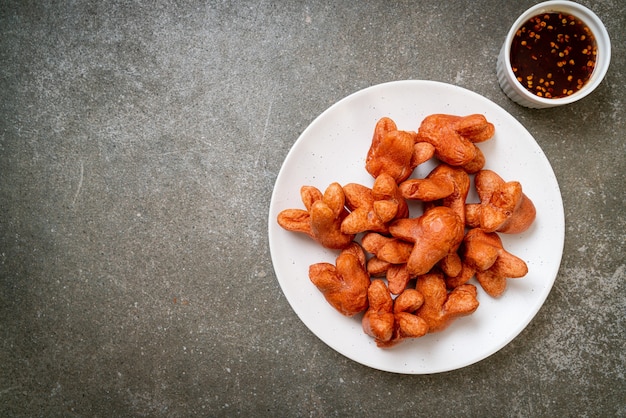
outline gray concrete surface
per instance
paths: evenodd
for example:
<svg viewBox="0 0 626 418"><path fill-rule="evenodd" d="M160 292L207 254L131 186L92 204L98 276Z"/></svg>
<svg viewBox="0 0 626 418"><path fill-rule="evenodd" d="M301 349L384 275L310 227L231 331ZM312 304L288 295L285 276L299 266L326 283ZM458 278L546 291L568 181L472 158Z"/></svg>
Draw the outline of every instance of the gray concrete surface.
<svg viewBox="0 0 626 418"><path fill-rule="evenodd" d="M604 20L613 42L612 64L604 82L593 95L571 106L541 111L525 109L509 101L496 84L495 59L510 23L535 1L319 2L205 2L63 1L33 2L2 0L0 8L0 416L171 416L413 416L625 416L625 190L626 4L620 0L582 1ZM282 294L271 263L267 235L268 206L275 178L291 145L317 115L344 96L371 85L399 79L429 79L463 86L484 95L514 115L534 136L552 163L561 187L566 219L565 250L555 286L536 318L513 342L486 360L453 372L423 376L397 375L367 368L330 349L301 323Z"/></svg>

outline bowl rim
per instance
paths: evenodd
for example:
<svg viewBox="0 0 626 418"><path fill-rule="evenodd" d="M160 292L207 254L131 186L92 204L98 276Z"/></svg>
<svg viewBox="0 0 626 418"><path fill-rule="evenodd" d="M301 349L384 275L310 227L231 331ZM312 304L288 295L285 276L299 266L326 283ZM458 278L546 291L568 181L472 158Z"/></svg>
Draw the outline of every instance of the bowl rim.
<svg viewBox="0 0 626 418"><path fill-rule="evenodd" d="M527 100L539 104L550 107L574 102L587 96L601 83L608 70L611 58L611 45L608 33L603 23L595 13L583 5L572 1L562 0L549 0L532 6L520 15L508 31L504 44L504 68L516 92ZM510 62L510 54L513 37L519 28L529 19L537 14L549 12L565 12L576 16L589 26L595 37L598 49L595 67L589 80L580 90L566 97L554 98L546 98L540 97L530 92L520 84L513 72Z"/></svg>

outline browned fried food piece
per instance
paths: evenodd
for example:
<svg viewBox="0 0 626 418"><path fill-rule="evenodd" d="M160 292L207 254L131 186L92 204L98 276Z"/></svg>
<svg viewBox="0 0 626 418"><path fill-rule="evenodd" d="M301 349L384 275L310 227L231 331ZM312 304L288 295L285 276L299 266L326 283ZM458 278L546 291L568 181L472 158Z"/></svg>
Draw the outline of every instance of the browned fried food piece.
<svg viewBox="0 0 626 418"><path fill-rule="evenodd" d="M452 208L459 217L465 222L465 209L467 196L470 188L470 178L466 171L458 167L453 167L445 163L441 163L434 168L424 179L409 179L403 182L399 186L399 190L406 199L413 199L431 203L425 206L429 208L435 205L442 205Z"/></svg>
<svg viewBox="0 0 626 418"><path fill-rule="evenodd" d="M341 224L349 213L345 207L345 197L342 187L337 183L331 183L323 194L316 188L312 186L302 186L301 191L301 198L307 210L297 209L287 209L280 212L277 217L278 224L286 230L303 233L309 236L326 248L335 249L343 249L350 245L354 238L354 234L346 234L341 231Z"/></svg>
<svg viewBox="0 0 626 418"><path fill-rule="evenodd" d="M393 177L385 173L381 173L375 180L372 189L372 194L374 198L374 204L376 212L384 219L391 220L405 218L409 216L409 208L407 203L399 189L398 185Z"/></svg>
<svg viewBox="0 0 626 418"><path fill-rule="evenodd" d="M454 186L453 192L449 195L443 198L441 202L441 205L451 208L461 219L464 224L465 222L465 211L466 201L470 187L470 180L469 176L465 170L441 164L439 170L451 179Z"/></svg>
<svg viewBox="0 0 626 418"><path fill-rule="evenodd" d="M374 256L368 260L367 265L368 273L373 277L385 277L388 283L389 291L396 295L401 293L406 289L409 282L412 278L407 271L406 264L394 264L381 260Z"/></svg>
<svg viewBox="0 0 626 418"><path fill-rule="evenodd" d="M387 343L393 338L395 320L393 312L393 301L385 283L381 279L376 279L371 282L368 291L369 306L363 317L362 322L362 327L364 332L375 339L377 343Z"/></svg>
<svg viewBox="0 0 626 418"><path fill-rule="evenodd" d="M391 235L402 240L408 241L414 244L407 265L408 273L413 277L427 273L442 259L457 249L464 236L464 224L451 208L439 206L427 210L423 215L417 218L408 218L395 221L390 227Z"/></svg>
<svg viewBox="0 0 626 418"><path fill-rule="evenodd" d="M412 243L396 238L385 236L375 232L371 232L364 235L361 241L363 248L368 252L375 255L380 259L395 264L402 264L406 263L410 257L413 247Z"/></svg>
<svg viewBox="0 0 626 418"><path fill-rule="evenodd" d="M448 277L455 277L462 273L463 267L463 263L460 257L456 251L452 251L443 258L437 264L443 273Z"/></svg>
<svg viewBox="0 0 626 418"><path fill-rule="evenodd" d="M396 343L408 338L418 338L429 332L429 326L425 320L416 315L416 311L423 305L425 299L423 295L415 289L405 289L394 301L395 332L392 341Z"/></svg>
<svg viewBox="0 0 626 418"><path fill-rule="evenodd" d="M388 262L381 260L374 256L369 259L366 266L368 273L373 277L384 277L392 264Z"/></svg>
<svg viewBox="0 0 626 418"><path fill-rule="evenodd" d="M343 187L347 207L352 212L342 221L341 230L344 234L355 234L367 231L388 232L388 225L392 220L407 217L409 213L408 206L401 194L395 181L389 174L382 173L375 181L372 189L357 183L349 183Z"/></svg>
<svg viewBox="0 0 626 418"><path fill-rule="evenodd" d="M383 116L377 123L375 127L370 148L366 158L366 170L375 178L384 173L388 174L398 183L408 178L412 173L416 166L429 159L434 155L434 147L421 143L416 145L416 133L408 131L398 130L394 120Z"/></svg>
<svg viewBox="0 0 626 418"><path fill-rule="evenodd" d="M386 276L388 282L389 290L394 294L399 294L404 291L411 277L407 271L406 264L411 254L414 244L398 239L371 232L364 235L361 242L364 249L375 256L368 261L367 266L368 271L371 275L379 277Z"/></svg>
<svg viewBox="0 0 626 418"><path fill-rule="evenodd" d="M391 297L388 288L382 280L377 279L372 281L368 291L369 307L362 319L362 326L365 333L373 337L379 347L390 347L407 338L418 338L428 333L428 326L424 320L413 313L423 305L424 297L414 289L408 289L401 293L394 301Z"/></svg>
<svg viewBox="0 0 626 418"><path fill-rule="evenodd" d="M444 329L456 318L468 315L474 312L479 307L479 302L476 297L477 293L475 286L470 284L464 284L455 288L450 292L447 291L443 275L439 273L430 273L419 277L416 284L416 290L420 292L424 298L424 304L417 310L416 315L425 320L429 327L429 332L436 332Z"/></svg>
<svg viewBox="0 0 626 418"><path fill-rule="evenodd" d="M506 251L498 234L494 232L489 233L477 228L469 231L466 235L463 242L463 255L464 263L475 270L475 275L482 288L492 297L497 297L503 294L506 288L507 282L507 278L519 278L525 276L528 272L527 264L520 258Z"/></svg>
<svg viewBox="0 0 626 418"><path fill-rule="evenodd" d="M425 201L433 201L441 199L451 195L454 191L454 184L453 180L445 168L450 166L441 164L434 168L425 178L421 179L410 178L401 183L399 187L401 194L407 199Z"/></svg>
<svg viewBox="0 0 626 418"><path fill-rule="evenodd" d="M342 221L341 230L344 234L355 234L369 230L380 232L387 232L388 228L387 221L382 218L376 211L374 206L375 202L371 189L363 185L355 183L350 183L343 186L344 193L346 197L346 204L351 213ZM383 215L388 215L387 210Z"/></svg>
<svg viewBox="0 0 626 418"><path fill-rule="evenodd" d="M459 258L461 261L460 265L460 269L453 271L445 271L442 267L442 270L444 273L446 285L449 289L452 289L467 283L475 274L475 268L471 266L464 262Z"/></svg>
<svg viewBox="0 0 626 418"><path fill-rule="evenodd" d="M480 170L475 177L475 187L480 200L479 204L468 204L465 208L467 226L479 227L488 232L519 233L526 231L533 222L536 216L536 210L531 200L523 193L521 184L516 181L505 182L498 174L490 170Z"/></svg>
<svg viewBox="0 0 626 418"><path fill-rule="evenodd" d="M470 178L466 171L462 168L449 166L443 162L430 172L425 180L436 179L440 183L446 183L452 186L452 193L441 193L442 198L435 201L429 201L423 206L427 210L435 206L445 206L451 208L461 219L465 224L465 209L467 196L470 188ZM460 274L462 270L462 262L456 251L452 251L437 264L447 276L456 276ZM413 180L411 178L400 185L401 190Z"/></svg>
<svg viewBox="0 0 626 418"><path fill-rule="evenodd" d="M370 283L370 278L365 267L365 256L360 246L356 243L352 243L349 247L343 250L336 259L335 265L328 263L317 263L309 266L309 277L311 281L322 293L327 301L339 312L347 316L352 316L366 310L368 306L368 290Z"/></svg>
<svg viewBox="0 0 626 418"><path fill-rule="evenodd" d="M442 161L450 165L463 167L468 173L474 173L483 168L485 161L484 156L478 147L473 144L492 138L495 132L495 127L483 115L477 114L462 116L443 114L433 114L426 117L422 122L418 130L418 142L427 142L435 147L435 156Z"/></svg>

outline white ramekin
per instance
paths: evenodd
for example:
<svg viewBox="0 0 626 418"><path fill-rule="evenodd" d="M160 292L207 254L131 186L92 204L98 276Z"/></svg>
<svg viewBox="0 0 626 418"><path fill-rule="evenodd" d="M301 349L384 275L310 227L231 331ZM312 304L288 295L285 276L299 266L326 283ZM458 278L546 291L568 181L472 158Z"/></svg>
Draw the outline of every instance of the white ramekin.
<svg viewBox="0 0 626 418"><path fill-rule="evenodd" d="M591 10L577 3L570 1L553 0L540 3L530 8L519 17L512 26L507 35L498 57L497 64L497 73L498 81L503 91L510 99L523 106L531 108L548 108L568 104L581 99L591 93L602 81L609 67L611 55L611 45L607 31L603 23ZM529 19L538 13L560 12L570 14L580 19L587 24L595 36L597 44L597 50L596 65L589 81L578 91L569 96L558 98L542 98L530 92L518 82L510 64L510 54L512 41L518 29Z"/></svg>

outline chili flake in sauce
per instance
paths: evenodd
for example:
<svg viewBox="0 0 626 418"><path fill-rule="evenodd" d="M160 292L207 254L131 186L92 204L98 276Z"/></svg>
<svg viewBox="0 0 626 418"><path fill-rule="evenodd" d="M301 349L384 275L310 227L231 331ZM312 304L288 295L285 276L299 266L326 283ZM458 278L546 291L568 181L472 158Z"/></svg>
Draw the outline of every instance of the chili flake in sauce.
<svg viewBox="0 0 626 418"><path fill-rule="evenodd" d="M537 15L529 19L516 33L512 42L510 58L512 69L517 79L526 89L540 97L551 98L556 98L568 96L580 90L590 78L595 66L597 51L597 46L594 35L586 24L574 16L562 13L551 12Z"/></svg>

